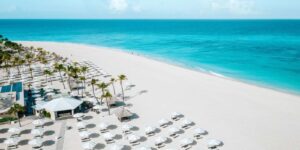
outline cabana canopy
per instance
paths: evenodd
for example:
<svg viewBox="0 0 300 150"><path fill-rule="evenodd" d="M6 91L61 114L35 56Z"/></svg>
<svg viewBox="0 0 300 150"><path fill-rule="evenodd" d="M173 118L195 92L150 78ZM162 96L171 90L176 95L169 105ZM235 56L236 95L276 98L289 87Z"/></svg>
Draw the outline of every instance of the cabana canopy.
<svg viewBox="0 0 300 150"><path fill-rule="evenodd" d="M121 122L122 120L130 118L133 114L134 113L132 113L128 110L124 108L119 108L115 110L114 113Z"/></svg>
<svg viewBox="0 0 300 150"><path fill-rule="evenodd" d="M69 110L73 110L79 106L84 102L82 101L80 101L73 98L66 97L62 97L60 98L54 99L47 103L42 106L42 108L46 110L55 112L60 111Z"/></svg>

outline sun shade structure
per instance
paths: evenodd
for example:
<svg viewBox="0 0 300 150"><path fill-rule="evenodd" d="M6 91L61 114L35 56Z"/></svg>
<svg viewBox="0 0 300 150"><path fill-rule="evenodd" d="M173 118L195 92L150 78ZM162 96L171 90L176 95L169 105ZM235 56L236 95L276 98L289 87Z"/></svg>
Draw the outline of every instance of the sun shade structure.
<svg viewBox="0 0 300 150"><path fill-rule="evenodd" d="M103 138L107 141L112 141L115 136L115 135L109 132L104 134L103 133Z"/></svg>
<svg viewBox="0 0 300 150"><path fill-rule="evenodd" d="M171 119L176 120L180 119L180 117L182 114L178 112L173 112L171 115Z"/></svg>
<svg viewBox="0 0 300 150"><path fill-rule="evenodd" d="M13 127L9 128L8 132L14 135L15 134L20 134L21 130L19 127Z"/></svg>
<svg viewBox="0 0 300 150"><path fill-rule="evenodd" d="M43 126L45 122L45 121L41 119L36 119L38 120L34 120L32 123L33 125L38 126Z"/></svg>
<svg viewBox="0 0 300 150"><path fill-rule="evenodd" d="M123 124L125 125L121 125L123 126L121 127L123 132L128 132L129 131L134 127L132 125L128 124Z"/></svg>
<svg viewBox="0 0 300 150"><path fill-rule="evenodd" d="M117 97L112 97L110 100L109 98L107 102L109 106L115 106L119 100L118 99Z"/></svg>
<svg viewBox="0 0 300 150"><path fill-rule="evenodd" d="M110 149L111 150L120 150L124 149L124 145L115 144L111 146Z"/></svg>
<svg viewBox="0 0 300 150"><path fill-rule="evenodd" d="M155 140L155 145L160 145L166 142L167 140L167 138L165 137L159 136L161 137L157 137Z"/></svg>
<svg viewBox="0 0 300 150"><path fill-rule="evenodd" d="M17 145L20 140L18 140L20 139L16 137L14 138L9 138L3 142L9 146L12 146Z"/></svg>
<svg viewBox="0 0 300 150"><path fill-rule="evenodd" d="M122 107L118 108L114 111L114 113L120 121L131 119L129 118L132 117L133 113L132 113L128 110L124 108L120 108Z"/></svg>
<svg viewBox="0 0 300 150"><path fill-rule="evenodd" d="M37 147L42 147L42 142L43 144L42 139L38 138L36 138L31 140L27 143L30 145L34 148L36 147L39 148Z"/></svg>
<svg viewBox="0 0 300 150"><path fill-rule="evenodd" d="M96 145L96 143L89 141L91 142L87 142L83 143L82 148L85 150L93 150Z"/></svg>
<svg viewBox="0 0 300 150"><path fill-rule="evenodd" d="M216 139L212 139L208 141L207 145L209 149L213 149L218 147L222 145L223 144L222 141Z"/></svg>
<svg viewBox="0 0 300 150"><path fill-rule="evenodd" d="M81 138L81 139L85 139L90 138L88 137L92 134L91 133L87 131L83 131L79 133L79 134Z"/></svg>
<svg viewBox="0 0 300 150"><path fill-rule="evenodd" d="M45 110L51 114L51 119L55 120L59 118L68 117L74 115L74 114L76 110L80 110L80 106L84 102L73 98L67 97L61 97L52 100L46 103L41 106L36 105L36 108L43 109Z"/></svg>
<svg viewBox="0 0 300 150"><path fill-rule="evenodd" d="M37 129L35 129L31 130L31 134L35 136L43 136L44 132L45 131L41 128Z"/></svg>
<svg viewBox="0 0 300 150"><path fill-rule="evenodd" d="M72 116L75 118L80 118L84 117L84 114L82 113L78 113Z"/></svg>
<svg viewBox="0 0 300 150"><path fill-rule="evenodd" d="M138 150L152 150L152 148L143 146L143 147L138 148Z"/></svg>
<svg viewBox="0 0 300 150"><path fill-rule="evenodd" d="M86 128L86 125L88 125L84 122L78 122L76 125L79 130L82 129Z"/></svg>
<svg viewBox="0 0 300 150"><path fill-rule="evenodd" d="M181 140L180 139L180 144L182 147L186 147L187 146L192 145L193 141L193 139L189 138L185 138Z"/></svg>
<svg viewBox="0 0 300 150"><path fill-rule="evenodd" d="M206 135L207 133L207 131L201 128L197 128L195 129L194 130L194 137L199 138L197 139L201 138L202 135Z"/></svg>
<svg viewBox="0 0 300 150"><path fill-rule="evenodd" d="M169 134L171 135L175 135L180 132L180 129L176 127L173 127L169 128Z"/></svg>
<svg viewBox="0 0 300 150"><path fill-rule="evenodd" d="M134 143L139 141L141 137L133 134L129 135L128 134L128 139L130 143Z"/></svg>
<svg viewBox="0 0 300 150"><path fill-rule="evenodd" d="M151 135L155 133L156 129L157 128L152 126L148 126L145 128L145 132L147 135Z"/></svg>
<svg viewBox="0 0 300 150"><path fill-rule="evenodd" d="M170 121L164 118L163 117L160 121L159 119L158 125L159 123L159 126L164 127L166 127Z"/></svg>

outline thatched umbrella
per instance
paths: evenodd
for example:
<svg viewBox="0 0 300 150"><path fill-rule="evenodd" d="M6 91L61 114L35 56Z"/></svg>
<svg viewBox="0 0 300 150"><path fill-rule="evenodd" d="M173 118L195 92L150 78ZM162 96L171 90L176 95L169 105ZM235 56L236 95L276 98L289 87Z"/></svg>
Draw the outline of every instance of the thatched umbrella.
<svg viewBox="0 0 300 150"><path fill-rule="evenodd" d="M114 113L120 121L124 121L122 120L130 118L133 114L134 113L132 113L127 109L123 108L119 108L115 110Z"/></svg>

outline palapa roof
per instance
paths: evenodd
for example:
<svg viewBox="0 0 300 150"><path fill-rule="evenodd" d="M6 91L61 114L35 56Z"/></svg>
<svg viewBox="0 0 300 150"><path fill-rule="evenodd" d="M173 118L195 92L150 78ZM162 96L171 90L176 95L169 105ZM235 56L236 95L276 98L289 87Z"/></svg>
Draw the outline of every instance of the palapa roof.
<svg viewBox="0 0 300 150"><path fill-rule="evenodd" d="M114 112L115 115L119 118L129 117L133 115L133 113L132 113L127 109L119 107L120 108L117 108Z"/></svg>
<svg viewBox="0 0 300 150"><path fill-rule="evenodd" d="M107 103L109 104L107 105L113 105L117 103L118 99L115 97L110 98L112 99L108 99Z"/></svg>

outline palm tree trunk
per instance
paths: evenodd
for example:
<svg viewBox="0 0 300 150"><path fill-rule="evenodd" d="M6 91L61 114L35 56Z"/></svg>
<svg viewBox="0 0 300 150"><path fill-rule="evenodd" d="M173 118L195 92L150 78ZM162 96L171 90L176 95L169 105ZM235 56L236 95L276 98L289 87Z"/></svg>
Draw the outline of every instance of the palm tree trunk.
<svg viewBox="0 0 300 150"><path fill-rule="evenodd" d="M20 75L21 74L19 66L17 65L18 74Z"/></svg>
<svg viewBox="0 0 300 150"><path fill-rule="evenodd" d="M95 98L98 103L99 104L100 104L97 97L96 98L94 86L92 83L92 88L93 94Z"/></svg>
<svg viewBox="0 0 300 150"><path fill-rule="evenodd" d="M100 104L101 106L103 102L103 98L101 96L101 104ZM102 96L104 93L104 89L102 87Z"/></svg>
<svg viewBox="0 0 300 150"><path fill-rule="evenodd" d="M123 102L125 101L124 98L124 93L122 81L120 83L122 92L122 96Z"/></svg>
<svg viewBox="0 0 300 150"><path fill-rule="evenodd" d="M82 97L83 99L84 88L83 88L81 94L82 92ZM82 81L82 85L83 87L83 82Z"/></svg>
<svg viewBox="0 0 300 150"><path fill-rule="evenodd" d="M63 84L64 90L65 88L65 86L64 81L61 74L61 71L59 71L60 76L62 84Z"/></svg>
<svg viewBox="0 0 300 150"><path fill-rule="evenodd" d="M20 117L19 116L17 112L16 115L18 119L19 127L21 127Z"/></svg>
<svg viewBox="0 0 300 150"><path fill-rule="evenodd" d="M70 80L70 77L68 75L68 83L70 91L72 91Z"/></svg>
<svg viewBox="0 0 300 150"><path fill-rule="evenodd" d="M76 80L77 89L78 95L80 94L80 90L78 85L78 81Z"/></svg>
<svg viewBox="0 0 300 150"><path fill-rule="evenodd" d="M30 75L31 73L31 77L33 80L33 75L31 65L29 65Z"/></svg>
<svg viewBox="0 0 300 150"><path fill-rule="evenodd" d="M106 97L106 102L108 110L109 116L110 114L110 106L109 106L107 98Z"/></svg>
<svg viewBox="0 0 300 150"><path fill-rule="evenodd" d="M83 81L84 93L86 90L86 81L85 80Z"/></svg>
<svg viewBox="0 0 300 150"><path fill-rule="evenodd" d="M114 95L116 95L115 91L115 87L113 83L112 84Z"/></svg>
<svg viewBox="0 0 300 150"><path fill-rule="evenodd" d="M50 80L51 84L52 85L53 85L52 81L52 77L49 75Z"/></svg>
<svg viewBox="0 0 300 150"><path fill-rule="evenodd" d="M9 76L9 72L7 62L5 62L5 68L7 75L8 78Z"/></svg>

